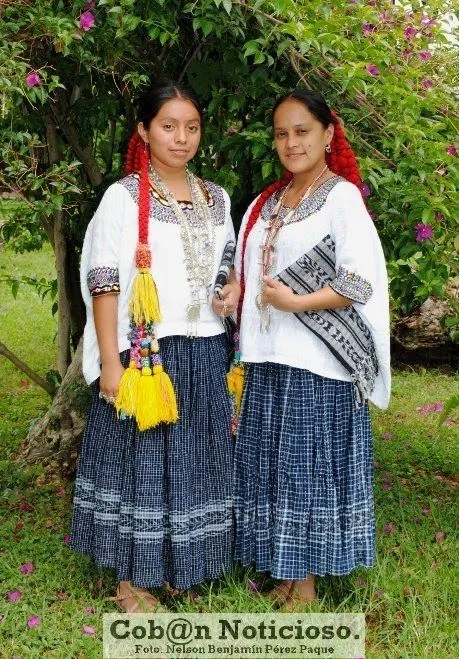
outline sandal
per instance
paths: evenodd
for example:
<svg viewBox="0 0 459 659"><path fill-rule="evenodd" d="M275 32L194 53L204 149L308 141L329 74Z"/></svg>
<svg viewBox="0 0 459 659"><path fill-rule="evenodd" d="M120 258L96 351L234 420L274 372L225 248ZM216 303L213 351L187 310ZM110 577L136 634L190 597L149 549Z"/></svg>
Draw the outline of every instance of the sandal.
<svg viewBox="0 0 459 659"><path fill-rule="evenodd" d="M123 586L128 590L122 595L120 584L118 584L116 596L107 598L107 600L115 602L120 610L127 613L148 613L161 610L162 606L159 600L147 589L134 587L131 582L127 582L127 586Z"/></svg>

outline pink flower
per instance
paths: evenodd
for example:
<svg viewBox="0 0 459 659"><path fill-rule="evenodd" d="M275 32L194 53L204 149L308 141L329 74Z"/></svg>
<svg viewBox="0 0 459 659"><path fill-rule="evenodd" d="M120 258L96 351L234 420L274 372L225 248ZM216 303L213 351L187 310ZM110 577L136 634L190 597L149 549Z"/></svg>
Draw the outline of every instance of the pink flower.
<svg viewBox="0 0 459 659"><path fill-rule="evenodd" d="M21 564L20 570L21 574L23 574L25 575L33 573L35 569L34 565L31 563L29 562L22 565Z"/></svg>
<svg viewBox="0 0 459 659"><path fill-rule="evenodd" d="M431 507L425 507L422 512L423 512L424 516L429 516L431 511L430 508Z"/></svg>
<svg viewBox="0 0 459 659"><path fill-rule="evenodd" d="M19 507L20 509L28 512L33 511L33 506L26 501L21 501L19 505Z"/></svg>
<svg viewBox="0 0 459 659"><path fill-rule="evenodd" d="M66 492L67 491L63 488L61 488L57 490L56 493L59 496L65 496Z"/></svg>
<svg viewBox="0 0 459 659"><path fill-rule="evenodd" d="M417 30L413 27L409 27L405 29L404 34L404 35L406 39L410 39L413 37L417 34Z"/></svg>
<svg viewBox="0 0 459 659"><path fill-rule="evenodd" d="M390 522L384 527L384 532L388 535L390 535L392 533L393 529L393 524L394 523Z"/></svg>
<svg viewBox="0 0 459 659"><path fill-rule="evenodd" d="M257 582L252 580L248 580L247 583L247 589L251 591L258 591L260 587L260 584Z"/></svg>
<svg viewBox="0 0 459 659"><path fill-rule="evenodd" d="M441 412L443 410L444 406L445 405L441 402L435 402L433 406L433 411L437 412Z"/></svg>
<svg viewBox="0 0 459 659"><path fill-rule="evenodd" d="M430 51L421 51L419 54L419 58L421 61L425 61L431 58L432 56L432 52Z"/></svg>
<svg viewBox="0 0 459 659"><path fill-rule="evenodd" d="M92 615L96 613L96 611L95 607L91 606L88 606L84 608L84 613L87 615Z"/></svg>
<svg viewBox="0 0 459 659"><path fill-rule="evenodd" d="M0 621L1 623L4 619L4 616L2 615L0 615Z"/></svg>
<svg viewBox="0 0 459 659"><path fill-rule="evenodd" d="M371 195L371 192L370 187L365 183L361 183L359 187L361 194L363 197L367 197Z"/></svg>
<svg viewBox="0 0 459 659"><path fill-rule="evenodd" d="M11 591L7 593L7 594L9 601L14 602L18 601L20 600L22 596L21 592L17 591Z"/></svg>
<svg viewBox="0 0 459 659"><path fill-rule="evenodd" d="M418 223L415 227L416 231L416 236L415 238L416 242L420 242L429 239L433 237L433 230L431 226L427 224L422 223Z"/></svg>
<svg viewBox="0 0 459 659"><path fill-rule="evenodd" d="M436 20L432 19L429 18L429 16L424 14L421 19L421 24L426 27L430 27L436 25Z"/></svg>
<svg viewBox="0 0 459 659"><path fill-rule="evenodd" d="M456 147L453 145L451 145L446 148L446 153L451 156L456 156L458 152L457 151Z"/></svg>
<svg viewBox="0 0 459 659"><path fill-rule="evenodd" d="M444 531L437 531L435 535L435 539L437 543L441 543L445 541L446 535Z"/></svg>
<svg viewBox="0 0 459 659"><path fill-rule="evenodd" d="M86 625L84 625L82 629L85 634L91 636L95 634L96 632L96 631L93 627Z"/></svg>
<svg viewBox="0 0 459 659"><path fill-rule="evenodd" d="M383 488L387 490L392 488L392 483L389 481L385 481L383 484Z"/></svg>
<svg viewBox="0 0 459 659"><path fill-rule="evenodd" d="M366 66L366 71L373 76L379 76L380 74L379 70L376 65L372 64Z"/></svg>
<svg viewBox="0 0 459 659"><path fill-rule="evenodd" d="M79 24L83 31L89 31L94 24L95 22L95 18L93 14L89 11L88 10L84 12L80 16L79 20Z"/></svg>
<svg viewBox="0 0 459 659"><path fill-rule="evenodd" d="M71 534L66 534L64 537L64 543L69 544L71 541Z"/></svg>
<svg viewBox="0 0 459 659"><path fill-rule="evenodd" d="M445 219L443 215L440 213L438 211L435 215L435 220L439 222L443 222Z"/></svg>
<svg viewBox="0 0 459 659"><path fill-rule="evenodd" d="M425 89L431 89L435 86L434 85L431 80L427 79L424 79L422 83Z"/></svg>
<svg viewBox="0 0 459 659"><path fill-rule="evenodd" d="M40 626L41 622L41 620L39 616L34 615L29 618L27 624L29 628L34 628Z"/></svg>
<svg viewBox="0 0 459 659"><path fill-rule="evenodd" d="M95 6L95 0L87 0L87 6L90 8L94 8Z"/></svg>
<svg viewBox="0 0 459 659"><path fill-rule="evenodd" d="M364 36L370 36L375 29L376 29L375 25L371 24L362 24L361 27Z"/></svg>
<svg viewBox="0 0 459 659"><path fill-rule="evenodd" d="M40 76L37 72L33 71L33 72L29 73L26 78L26 83L29 88L33 87L39 84L40 84L41 80Z"/></svg>
<svg viewBox="0 0 459 659"><path fill-rule="evenodd" d="M387 440L391 440L393 436L394 435L390 432L387 432L382 435L383 439Z"/></svg>

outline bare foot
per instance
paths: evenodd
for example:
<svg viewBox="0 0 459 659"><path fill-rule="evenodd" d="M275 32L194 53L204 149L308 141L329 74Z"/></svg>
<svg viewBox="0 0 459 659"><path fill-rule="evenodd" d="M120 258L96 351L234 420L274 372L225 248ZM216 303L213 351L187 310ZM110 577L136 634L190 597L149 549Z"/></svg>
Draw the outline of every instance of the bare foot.
<svg viewBox="0 0 459 659"><path fill-rule="evenodd" d="M287 612L293 612L301 608L302 605L310 603L317 599L317 595L314 582L316 578L311 573L306 580L296 580L294 581L285 605L283 610Z"/></svg>
<svg viewBox="0 0 459 659"><path fill-rule="evenodd" d="M140 588L133 586L131 581L120 581L117 590L117 595L108 599L115 602L120 610L129 613L148 613L158 610L161 606L159 601L147 588Z"/></svg>
<svg viewBox="0 0 459 659"><path fill-rule="evenodd" d="M293 582L291 579L282 581L264 595L272 600L275 605L280 606L286 603L286 602L289 597Z"/></svg>

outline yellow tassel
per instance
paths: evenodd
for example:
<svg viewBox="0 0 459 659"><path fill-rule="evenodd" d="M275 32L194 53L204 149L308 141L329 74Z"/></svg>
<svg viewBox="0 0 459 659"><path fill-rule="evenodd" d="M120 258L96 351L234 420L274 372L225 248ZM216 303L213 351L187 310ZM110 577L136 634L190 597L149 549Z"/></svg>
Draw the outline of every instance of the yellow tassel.
<svg viewBox="0 0 459 659"><path fill-rule="evenodd" d="M163 370L163 366L157 365L153 367L153 376L150 368L142 368L142 375L138 381L137 392L137 398L136 419L138 424L139 430L143 431L156 426L161 423L173 423L177 421L178 417L177 403L174 390L170 378Z"/></svg>
<svg viewBox="0 0 459 659"><path fill-rule="evenodd" d="M235 413L238 418L239 415L242 401L242 397L244 385L244 380L245 372L244 367L240 364L236 364L227 375L227 379L228 389L231 396L234 397L235 409Z"/></svg>
<svg viewBox="0 0 459 659"><path fill-rule="evenodd" d="M134 280L131 299L129 309L130 313L133 317L136 324L139 325L143 323L152 322L157 323L161 320L158 296L156 285L149 269L143 268L139 270Z"/></svg>
<svg viewBox="0 0 459 659"><path fill-rule="evenodd" d="M158 387L160 391L160 396L158 401L159 413L161 422L170 423L175 423L178 419L178 410L176 397L172 382L168 374L164 370L162 365L155 365L153 368L154 378L158 383Z"/></svg>
<svg viewBox="0 0 459 659"><path fill-rule="evenodd" d="M137 368L135 362L130 362L129 367L124 372L120 382L118 392L115 403L115 407L119 416L122 413L128 416L133 416L136 412L137 385L140 377L140 372Z"/></svg>

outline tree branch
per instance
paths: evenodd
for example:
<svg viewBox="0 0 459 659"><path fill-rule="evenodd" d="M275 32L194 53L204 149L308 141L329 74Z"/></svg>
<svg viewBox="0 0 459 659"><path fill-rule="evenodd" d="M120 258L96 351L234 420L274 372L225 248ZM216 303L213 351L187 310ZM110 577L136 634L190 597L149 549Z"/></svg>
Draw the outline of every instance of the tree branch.
<svg viewBox="0 0 459 659"><path fill-rule="evenodd" d="M21 360L16 356L0 341L0 355L2 355L10 361L20 370L39 386L45 390L50 396L54 396L56 391L56 387L40 376Z"/></svg>

